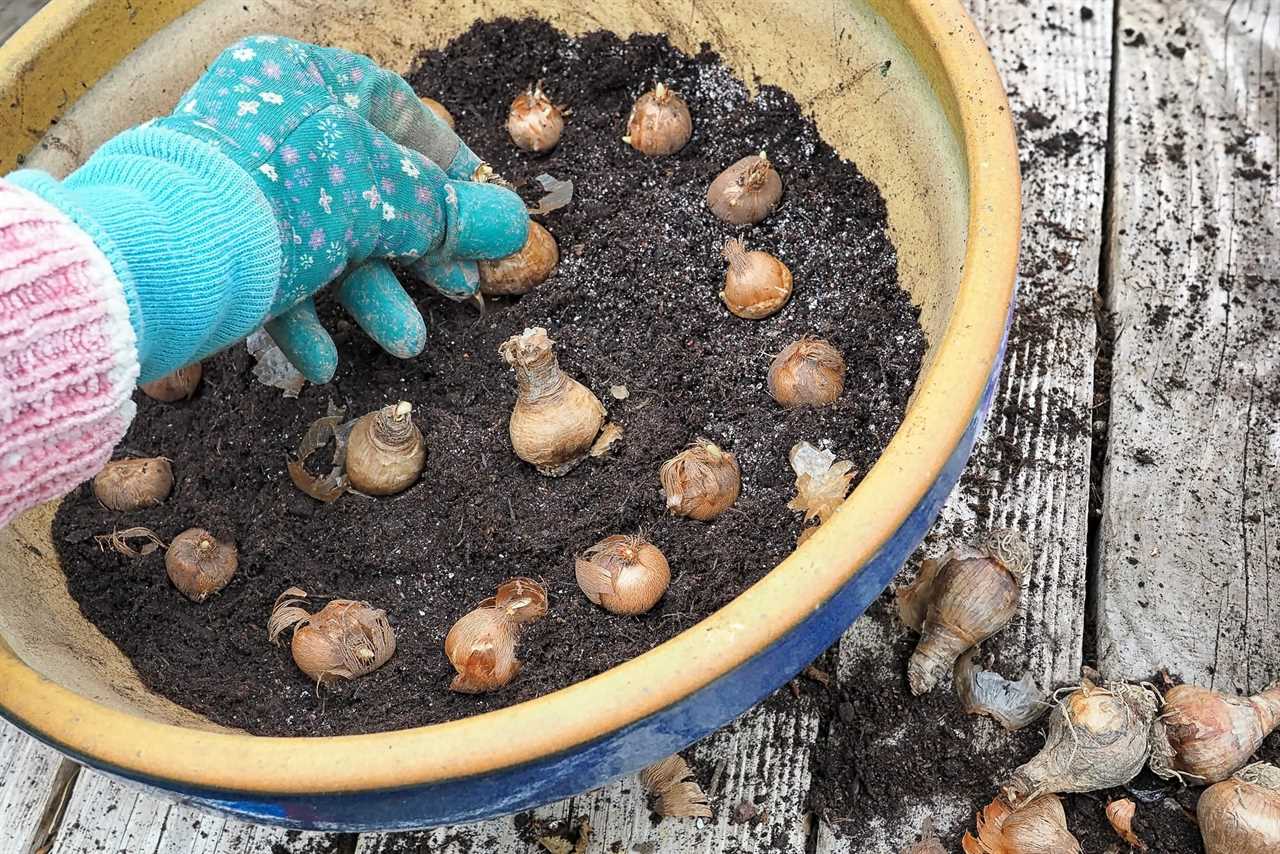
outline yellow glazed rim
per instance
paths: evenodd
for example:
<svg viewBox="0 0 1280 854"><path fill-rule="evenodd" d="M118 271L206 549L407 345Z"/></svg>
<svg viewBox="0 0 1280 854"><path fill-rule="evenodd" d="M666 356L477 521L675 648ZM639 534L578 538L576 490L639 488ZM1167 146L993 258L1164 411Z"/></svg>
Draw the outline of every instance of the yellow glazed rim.
<svg viewBox="0 0 1280 854"><path fill-rule="evenodd" d="M0 704L6 714L46 739L93 762L182 787L281 795L351 792L411 786L483 774L571 750L671 706L771 646L826 602L883 546L916 507L964 437L998 357L1015 284L1020 226L1020 186L1015 137L1004 91L983 41L957 0L891 0L877 6L926 35L928 45L916 45L917 60L935 64L933 79L951 87L939 93L961 138L968 169L969 219L963 274L950 321L903 424L876 465L832 519L768 575L709 618L649 652L593 678L529 702L454 722L367 735L319 738L274 738L190 729L160 723L108 708L43 678L0 643ZM0 91L76 91L94 82L150 34L197 4L197 0L138 4L149 26L114 27L122 6L85 0L55 0L0 50ZM19 128L10 118L6 131L30 136L66 104L43 116L25 112Z"/></svg>

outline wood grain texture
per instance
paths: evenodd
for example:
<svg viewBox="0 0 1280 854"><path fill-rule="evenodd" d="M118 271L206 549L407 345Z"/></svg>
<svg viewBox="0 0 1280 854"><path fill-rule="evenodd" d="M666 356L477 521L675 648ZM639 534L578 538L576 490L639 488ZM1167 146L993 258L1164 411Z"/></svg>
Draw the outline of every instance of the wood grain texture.
<svg viewBox="0 0 1280 854"><path fill-rule="evenodd" d="M920 554L935 556L994 527L1013 527L1024 533L1036 554L1033 569L1024 581L1022 614L987 646L1006 676L1028 670L1042 686L1076 681L1082 661L1087 574L1088 507L1096 327L1095 304L1100 265L1112 34L1111 3L1060 4L1026 3L1019 0L971 0L970 11L988 43L1007 87L1019 128L1023 181L1024 220L1019 300L997 399L969 466ZM817 849L820 854L894 854L913 841L926 815L945 838L971 823L978 804L948 793L892 806L897 818L856 829L856 838L844 838L822 824ZM904 692L905 661L894 658L893 645L905 630L896 621L861 619L841 641L839 674L842 681L879 679ZM1028 758L998 726L981 721L975 741L965 747L998 771ZM907 773L929 775L933 756L903 757ZM886 731L875 738L896 738Z"/></svg>
<svg viewBox="0 0 1280 854"><path fill-rule="evenodd" d="M43 820L51 810L51 806L62 793L67 777L74 772L73 766L52 750L37 742L4 721L0 721L0 854L29 854L41 840L43 833Z"/></svg>
<svg viewBox="0 0 1280 854"><path fill-rule="evenodd" d="M1116 106L1113 247L1108 302L1115 315L1116 336L1109 453L1104 482L1103 544L1098 618L1100 662L1105 676L1144 679L1162 667L1200 685L1236 693L1261 689L1280 674L1280 561L1276 502L1280 489L1280 341L1275 325L1280 304L1280 187L1276 179L1280 102L1280 3L1275 0L1121 0Z"/></svg>

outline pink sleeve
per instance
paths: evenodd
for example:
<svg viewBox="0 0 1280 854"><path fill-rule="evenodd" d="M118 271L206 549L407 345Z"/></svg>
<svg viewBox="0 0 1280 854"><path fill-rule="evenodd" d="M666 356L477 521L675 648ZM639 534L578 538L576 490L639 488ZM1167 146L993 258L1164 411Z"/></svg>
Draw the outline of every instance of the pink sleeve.
<svg viewBox="0 0 1280 854"><path fill-rule="evenodd" d="M113 446L123 437L135 410L131 396L138 374L135 340L121 284L108 261L90 238L63 213L33 194L0 179L0 528L25 509L63 494L94 475L109 460Z"/></svg>

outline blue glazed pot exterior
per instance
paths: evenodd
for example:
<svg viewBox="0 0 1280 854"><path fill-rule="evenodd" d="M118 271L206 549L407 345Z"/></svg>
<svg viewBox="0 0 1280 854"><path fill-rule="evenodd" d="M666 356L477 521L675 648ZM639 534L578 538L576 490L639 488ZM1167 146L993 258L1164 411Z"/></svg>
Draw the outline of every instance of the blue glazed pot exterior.
<svg viewBox="0 0 1280 854"><path fill-rule="evenodd" d="M930 529L966 465L976 437L984 423L998 383L1005 342L982 399L964 437L927 493L885 546L837 594L773 646L696 693L650 717L572 751L486 775L396 790L286 798L181 790L161 781L133 778L125 781L146 783L194 805L243 819L293 828L340 831L403 830L466 823L525 810L593 789L678 751L718 729L769 695L835 642L887 586Z"/></svg>

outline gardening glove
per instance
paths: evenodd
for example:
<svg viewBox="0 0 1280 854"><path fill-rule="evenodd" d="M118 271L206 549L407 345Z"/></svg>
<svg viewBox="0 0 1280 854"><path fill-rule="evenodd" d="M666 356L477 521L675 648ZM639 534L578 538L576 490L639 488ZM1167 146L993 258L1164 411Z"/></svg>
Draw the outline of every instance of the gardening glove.
<svg viewBox="0 0 1280 854"><path fill-rule="evenodd" d="M114 137L62 183L32 169L15 173L7 180L50 201L87 232L109 261L123 288L136 341L141 383L151 381L239 341L264 324L281 349L311 382L328 382L337 367L336 347L318 321L312 295L339 278L336 297L363 329L387 351L401 358L416 356L425 347L426 323L386 262L396 258L448 296L466 299L478 290L475 259L496 259L516 252L525 242L528 220L523 202L506 188L470 181L481 161L417 98L405 80L359 55L273 36L248 37L223 52L179 103L173 114Z"/></svg>

